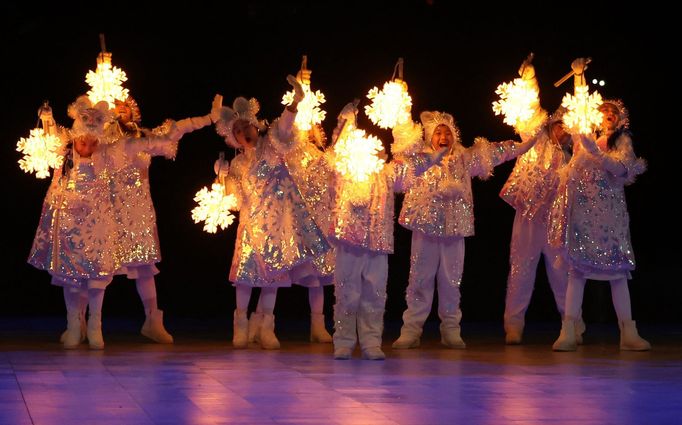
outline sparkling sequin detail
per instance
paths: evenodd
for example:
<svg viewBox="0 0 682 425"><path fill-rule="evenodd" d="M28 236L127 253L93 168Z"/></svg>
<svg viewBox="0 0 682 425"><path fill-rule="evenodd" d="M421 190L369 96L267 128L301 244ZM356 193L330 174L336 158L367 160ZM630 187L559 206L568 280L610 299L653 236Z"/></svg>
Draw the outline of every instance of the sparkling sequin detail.
<svg viewBox="0 0 682 425"><path fill-rule="evenodd" d="M487 177L491 175L493 167L513 156L516 148L514 142L491 143L479 138L473 147L466 148L459 144L453 145L451 152L444 158L441 164L433 166L422 175L416 178L414 183L406 193L399 219L399 223L408 229L432 236L445 237L465 237L474 235L474 219L473 198L471 188L471 177Z"/></svg>
<svg viewBox="0 0 682 425"><path fill-rule="evenodd" d="M96 173L92 162L81 159L66 177L56 172L45 199L39 224L28 261L33 266L45 270L62 281L76 285L81 284L88 279L98 279L112 274L116 266L113 255L114 245L110 231L111 227L112 208L106 189L106 180L99 177Z"/></svg>
<svg viewBox="0 0 682 425"><path fill-rule="evenodd" d="M567 156L558 144L552 141L548 133L547 126L538 135L538 141L529 151L519 157L508 179L500 192L500 196L528 220L532 220L539 214L541 220L546 220L546 215L553 200L556 195L556 191L559 184L559 171L567 162Z"/></svg>
<svg viewBox="0 0 682 425"><path fill-rule="evenodd" d="M230 272L230 279L233 283L254 286L287 286L291 284L290 271L298 265L324 255L330 248L322 232L316 224L283 159L283 154L291 148L281 141L279 134L271 129L267 138L261 138L255 150L239 154L231 163L225 192L235 194L239 202L240 214L234 255Z"/></svg>
<svg viewBox="0 0 682 425"><path fill-rule="evenodd" d="M627 172L625 176L615 176L603 169L599 158L580 148L569 163L569 169L561 186L551 214L550 234L553 245L564 245L570 268L588 277L621 272L625 273L635 268L635 259L631 244L629 228L629 218L624 191L625 182L633 179L635 174L643 171L636 165L641 161L635 157L630 138L624 135L617 140L614 148L605 154L623 164Z"/></svg>

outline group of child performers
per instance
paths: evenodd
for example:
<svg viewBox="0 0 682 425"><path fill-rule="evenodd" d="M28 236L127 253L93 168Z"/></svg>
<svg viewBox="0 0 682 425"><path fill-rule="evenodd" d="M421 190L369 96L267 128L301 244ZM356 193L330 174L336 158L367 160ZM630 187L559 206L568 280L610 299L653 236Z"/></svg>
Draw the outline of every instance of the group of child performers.
<svg viewBox="0 0 682 425"><path fill-rule="evenodd" d="M463 145L453 116L439 111L422 111L419 124L409 119L393 127L392 160L360 181L340 171L335 143L357 129L357 106L351 102L341 112L329 146L325 146L320 126L301 131L295 123L298 104L305 98L302 84L311 75L306 70L296 78L287 77L295 95L280 117L267 127L257 116L260 106L256 100L238 97L229 108L216 96L210 115L165 124L152 132L139 127L139 110L131 98L110 111L106 104L92 105L82 97L68 109L74 123L70 131L57 128L48 110L40 115L65 141L65 164L53 174L29 262L50 272L53 283L64 287L68 324L62 339L65 347L71 349L87 338L91 348L102 348L101 311L104 290L114 274L124 274L135 280L148 317L141 332L157 342L173 342L164 328L154 286L155 263L160 261L154 211L149 192L148 169L151 156L174 157L181 135L212 123L228 145L240 151L231 161L219 160L214 167L227 193L235 196L239 224L229 278L236 288L232 345L244 349L253 341L266 349L279 349L274 312L278 288L298 284L308 288L311 314L310 341L333 342L335 359L350 359L358 342L364 359L383 360L382 339L388 272L387 256L393 252L394 192L406 193L398 223L412 231L410 272L401 335L392 345L394 349L417 348L437 287L441 342L448 348L465 348L461 333L460 287L464 262L465 237L475 234L471 178L488 178L496 165L520 157L499 196L516 209L512 238L504 324L507 344L520 344L540 254L545 255L548 276L562 320L562 330L553 350L572 351L582 342L581 304L585 279L610 280L621 332L621 350L648 350L651 346L639 336L631 316L627 279L634 266L623 187L644 170L643 161L634 156L625 107L618 101L605 101L601 109L604 118L598 137L568 134L561 121L562 109L548 117L538 104L532 124L518 130L523 141L490 142L478 137L470 148ZM323 286L335 284L334 337L327 332L323 313ZM537 86L533 65L523 64L520 76ZM253 288L260 288L258 306L249 318L247 312ZM576 76L582 75L584 60L573 63Z"/></svg>

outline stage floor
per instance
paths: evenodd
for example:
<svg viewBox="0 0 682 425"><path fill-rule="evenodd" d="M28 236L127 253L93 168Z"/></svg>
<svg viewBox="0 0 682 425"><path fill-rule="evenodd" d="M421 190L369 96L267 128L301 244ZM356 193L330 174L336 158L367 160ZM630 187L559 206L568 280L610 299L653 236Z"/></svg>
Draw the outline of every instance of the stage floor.
<svg viewBox="0 0 682 425"><path fill-rule="evenodd" d="M640 326L640 333L653 344L653 351L640 353L618 351L616 325L588 325L586 344L574 353L553 353L550 345L558 333L559 324L529 325L526 345L505 347L500 325L463 324L463 336L468 345L466 350L449 350L439 345L436 325L430 324L421 348L399 351L389 348L400 324L388 324L384 340L385 361L361 360L357 350L352 361L333 361L331 345L305 343L305 323L287 328L278 322L282 350L266 351L256 347L233 351L228 339L232 335L228 328L217 328L200 321L172 322L177 344L166 346L150 343L135 333L141 322L115 318L104 323L106 350L90 351L85 344L80 349L65 351L56 341L65 321L61 318L0 318L0 424L114 425L189 424L343 424L363 425L394 424L416 425L497 424L558 424L567 425L682 424L682 332L679 326Z"/></svg>

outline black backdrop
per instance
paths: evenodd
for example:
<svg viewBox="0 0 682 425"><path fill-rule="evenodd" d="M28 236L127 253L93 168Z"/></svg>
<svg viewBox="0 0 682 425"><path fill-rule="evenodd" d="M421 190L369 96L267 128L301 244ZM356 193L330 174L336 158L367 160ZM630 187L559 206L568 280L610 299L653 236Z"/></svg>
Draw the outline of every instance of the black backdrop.
<svg viewBox="0 0 682 425"><path fill-rule="evenodd" d="M0 315L62 314L64 308L60 288L49 286L49 275L25 264L48 183L18 170L15 143L36 124L35 111L44 99L49 99L58 121L69 125L65 107L87 89L83 75L94 67L99 48L98 32L105 33L114 64L128 72L127 86L141 105L144 126L153 127L168 117L176 119L208 113L214 93L222 93L227 105L238 95L258 98L262 105L261 116L272 119L281 113L280 96L289 88L284 77L298 70L302 54L307 54L314 87L327 96L325 128L330 131L339 108L355 97L363 98L369 89L389 79L398 56L405 58L405 77L414 101L413 116L424 109L449 111L456 117L466 145L480 134L494 141L515 136L491 111L496 85L515 77L518 66L530 51L534 52L543 106L554 111L571 82L556 90L551 84L569 70L574 57L591 56L594 60L586 75L605 80L604 97L621 97L630 109L636 152L649 161L649 171L627 190L633 242L638 264L630 285L636 319L651 322L680 322L680 235L674 181L674 139L663 135L661 122L674 125L673 112L660 107L666 95L660 91L671 55L652 55L675 29L664 24L667 11L643 8L626 12L613 3L603 6L556 5L551 11L544 2L526 2L521 10L483 5L455 5L439 1L353 2L335 3L304 1L272 2L250 0L236 4L189 2L181 6L123 3L37 6L27 2L3 4L2 52L2 122L3 242ZM234 291L227 282L236 226L215 235L206 234L190 218L194 192L213 180L212 164L220 150L229 151L212 129L206 128L184 137L176 161L153 160L151 180L163 256L157 281L160 305L170 317L229 317L234 306ZM514 163L498 166L494 177L485 182L475 181L476 236L468 239L462 292L464 321L502 321L513 210L497 196ZM402 313L409 266L410 233L396 225L396 252L390 259L387 317L396 320ZM118 277L108 290L104 305L107 315L140 315L141 307L132 282ZM607 321L614 319L607 285L591 283L586 293L585 310L586 320ZM528 320L554 320L558 318L544 272L541 266ZM277 308L278 315L303 318L307 312L307 298L303 289L296 287L280 291ZM391 134L372 125L363 115L359 124L388 142ZM573 16L576 7L584 7L580 19ZM327 311L331 311L331 289L327 294Z"/></svg>

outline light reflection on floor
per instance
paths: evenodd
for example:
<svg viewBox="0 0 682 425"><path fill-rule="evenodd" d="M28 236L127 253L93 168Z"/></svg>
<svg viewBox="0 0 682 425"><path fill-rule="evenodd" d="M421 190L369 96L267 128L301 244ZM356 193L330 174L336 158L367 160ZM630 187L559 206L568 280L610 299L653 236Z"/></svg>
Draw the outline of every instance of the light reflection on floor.
<svg viewBox="0 0 682 425"><path fill-rule="evenodd" d="M576 353L555 353L550 350L552 336L543 334L523 346L503 346L501 336L469 326L466 350L446 350L433 338L417 350L393 351L385 338L386 361L363 361L357 356L351 361L333 361L330 346L283 339L282 351L265 351L257 348L234 351L226 339L189 332L176 334L177 344L170 346L154 345L135 335L108 332L105 352L89 351L86 344L80 349L65 352L54 340L52 329L20 334L5 324L0 330L0 424L343 424L355 425L384 424L582 424L678 424L682 415L682 342L668 329L648 329L655 350L647 353L620 352L610 331L586 336L586 344Z"/></svg>

